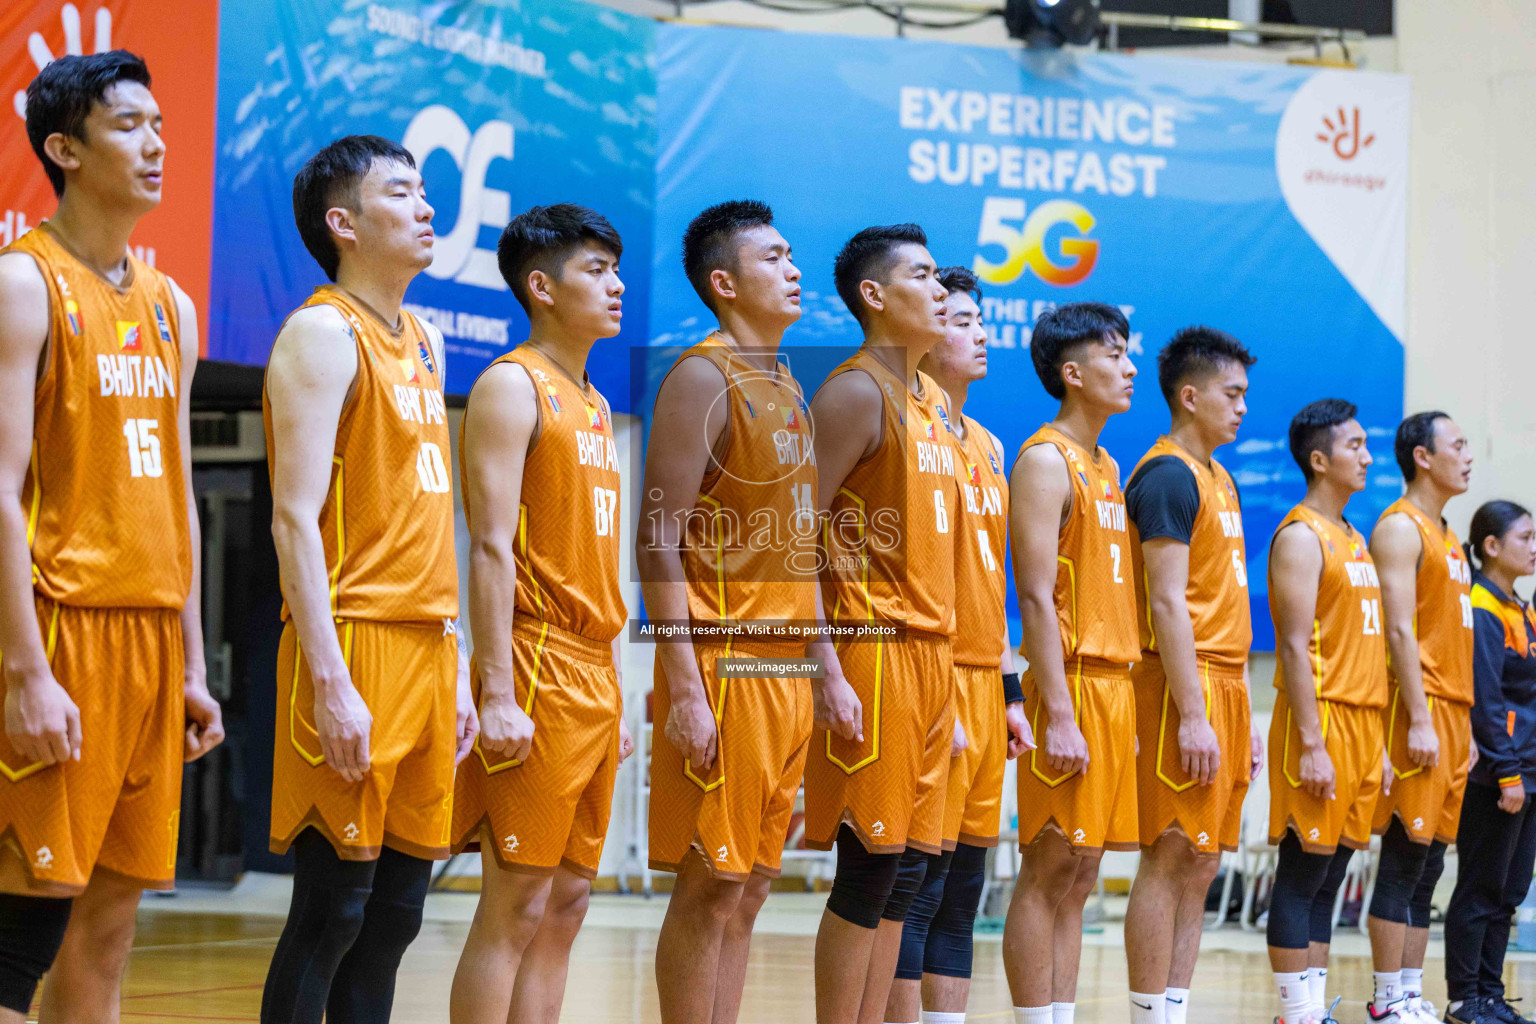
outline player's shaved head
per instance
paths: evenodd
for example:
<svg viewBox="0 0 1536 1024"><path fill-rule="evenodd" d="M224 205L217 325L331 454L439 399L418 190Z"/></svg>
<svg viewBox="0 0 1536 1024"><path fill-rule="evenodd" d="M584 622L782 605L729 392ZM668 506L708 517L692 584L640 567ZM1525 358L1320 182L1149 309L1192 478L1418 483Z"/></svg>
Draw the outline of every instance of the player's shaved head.
<svg viewBox="0 0 1536 1024"><path fill-rule="evenodd" d="M1228 366L1239 365L1246 369L1255 364L1256 358L1235 338L1224 332L1206 326L1190 326L1177 331L1158 355L1158 371L1160 388L1171 409L1177 406L1179 390L1186 384L1201 384L1213 374Z"/></svg>
<svg viewBox="0 0 1536 1024"><path fill-rule="evenodd" d="M565 261L586 243L593 242L607 249L616 261L621 257L623 246L619 233L605 217L593 210L576 204L563 203L546 206L535 206L514 218L504 229L497 246L498 267L520 305L531 315L532 307L527 285L528 276L533 270L538 270L559 281Z"/></svg>
<svg viewBox="0 0 1536 1024"><path fill-rule="evenodd" d="M898 262L900 248L909 245L927 247L927 236L922 228L912 222L894 225L865 228L852 237L837 255L834 264L834 281L839 295L859 323L864 325L867 309L859 288L862 281L871 280L883 285L889 283L891 272Z"/></svg>
<svg viewBox="0 0 1536 1024"><path fill-rule="evenodd" d="M359 207L359 186L380 160L416 169L414 156L398 142L376 135L351 135L335 140L310 158L293 180L293 206L296 225L306 248L332 282L336 280L340 261L340 252L327 220L328 210L339 206L354 211Z"/></svg>
<svg viewBox="0 0 1536 1024"><path fill-rule="evenodd" d="M1336 428L1356 418L1358 410L1353 403L1340 399L1328 398L1315 401L1303 407L1292 419L1288 431L1289 446L1294 459L1309 485L1314 478L1310 456L1316 451L1331 458Z"/></svg>
<svg viewBox="0 0 1536 1024"><path fill-rule="evenodd" d="M756 200L737 200L719 203L704 210L691 221L683 236L682 260L686 276L706 306L714 311L716 298L710 277L716 269L739 273L740 234L751 228L773 225L773 212L767 204Z"/></svg>

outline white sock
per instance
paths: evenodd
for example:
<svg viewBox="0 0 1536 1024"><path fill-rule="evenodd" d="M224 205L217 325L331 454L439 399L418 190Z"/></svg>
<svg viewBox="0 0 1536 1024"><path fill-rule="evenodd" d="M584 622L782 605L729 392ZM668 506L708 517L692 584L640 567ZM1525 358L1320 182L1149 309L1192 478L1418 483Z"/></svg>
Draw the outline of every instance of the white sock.
<svg viewBox="0 0 1536 1024"><path fill-rule="evenodd" d="M1311 1009L1312 1001L1309 974L1304 972L1274 972L1274 977L1278 990L1282 1006L1281 1018L1284 1024L1297 1024Z"/></svg>
<svg viewBox="0 0 1536 1024"><path fill-rule="evenodd" d="M1075 1002L1052 1002L1051 1007L1051 1018L1052 1024L1074 1024L1075 1008Z"/></svg>
<svg viewBox="0 0 1536 1024"><path fill-rule="evenodd" d="M1310 967L1308 971L1308 982L1313 1006L1318 1012L1319 1017L1323 1016L1327 1009L1326 985L1328 972L1327 967Z"/></svg>
<svg viewBox="0 0 1536 1024"><path fill-rule="evenodd" d="M1013 1007L1014 1024L1052 1024L1052 1008L1049 1004L1041 1007Z"/></svg>
<svg viewBox="0 0 1536 1024"><path fill-rule="evenodd" d="M965 1012L947 1012L922 1010L920 1024L964 1024Z"/></svg>
<svg viewBox="0 0 1536 1024"><path fill-rule="evenodd" d="M1399 999L1402 995L1401 986L1401 972L1396 970L1391 972L1374 972L1375 987L1373 1001L1378 1008L1382 1007Z"/></svg>
<svg viewBox="0 0 1536 1024"><path fill-rule="evenodd" d="M1187 1018L1189 995L1189 989L1169 987L1165 990L1164 1009L1164 1016L1166 1024L1186 1024Z"/></svg>
<svg viewBox="0 0 1536 1024"><path fill-rule="evenodd" d="M1401 990L1406 995L1415 997L1422 996L1422 988L1423 968L1408 968L1404 967L1401 972Z"/></svg>
<svg viewBox="0 0 1536 1024"><path fill-rule="evenodd" d="M1131 1024L1164 1024L1164 993L1150 994L1131 991L1129 995L1131 1007Z"/></svg>

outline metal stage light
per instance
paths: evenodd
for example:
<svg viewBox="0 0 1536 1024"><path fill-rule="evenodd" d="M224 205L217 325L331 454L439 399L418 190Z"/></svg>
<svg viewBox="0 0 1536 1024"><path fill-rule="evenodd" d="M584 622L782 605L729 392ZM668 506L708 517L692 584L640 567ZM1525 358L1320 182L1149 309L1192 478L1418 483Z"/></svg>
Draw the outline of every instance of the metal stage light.
<svg viewBox="0 0 1536 1024"><path fill-rule="evenodd" d="M1100 28L1101 20L1098 0L1005 0L1004 19L1010 37L1025 40L1029 45L1059 47L1067 43L1083 45L1092 41Z"/></svg>

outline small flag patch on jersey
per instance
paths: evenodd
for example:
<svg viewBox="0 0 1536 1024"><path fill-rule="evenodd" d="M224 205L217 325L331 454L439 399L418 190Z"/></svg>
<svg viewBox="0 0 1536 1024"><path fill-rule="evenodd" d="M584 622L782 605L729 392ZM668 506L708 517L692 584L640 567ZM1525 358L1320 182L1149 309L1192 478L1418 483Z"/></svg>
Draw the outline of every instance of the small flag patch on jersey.
<svg viewBox="0 0 1536 1024"><path fill-rule="evenodd" d="M1086 477L1085 472L1079 467L1076 472L1082 484L1086 487L1088 483Z"/></svg>
<svg viewBox="0 0 1536 1024"><path fill-rule="evenodd" d="M988 453L988 457L989 463L994 474L1000 474L1001 471L995 453L989 450Z"/></svg>
<svg viewBox="0 0 1536 1024"><path fill-rule="evenodd" d="M435 375L436 371L434 362L428 345L424 342L418 342L418 349L422 362L426 367L429 373Z"/></svg>
<svg viewBox="0 0 1536 1024"><path fill-rule="evenodd" d="M168 343L172 340L166 315L162 306L157 302L154 307L158 332L161 340Z"/></svg>
<svg viewBox="0 0 1536 1024"><path fill-rule="evenodd" d="M976 464L972 463L967 460L966 464L970 483L974 486L980 486L981 482L979 468Z"/></svg>
<svg viewBox="0 0 1536 1024"><path fill-rule="evenodd" d="M603 429L604 422L601 410L588 403L586 407L588 414L590 427L594 430L599 430Z"/></svg>
<svg viewBox="0 0 1536 1024"><path fill-rule="evenodd" d="M950 424L945 407L939 404L936 408L939 416L947 432L954 433Z"/></svg>
<svg viewBox="0 0 1536 1024"><path fill-rule="evenodd" d="M116 321L116 327L117 337L120 349L124 351L137 352L142 350L142 344L140 326L138 321Z"/></svg>
<svg viewBox="0 0 1536 1024"><path fill-rule="evenodd" d="M755 409L750 400L743 394L743 399L749 418L756 419L756 414Z"/></svg>
<svg viewBox="0 0 1536 1024"><path fill-rule="evenodd" d="M1108 480L1100 479L1100 486L1102 495L1105 499L1109 499L1111 497L1112 491L1110 483Z"/></svg>
<svg viewBox="0 0 1536 1024"><path fill-rule="evenodd" d="M561 412L561 406L557 394L556 387L552 384L545 384L546 396L553 412L557 414Z"/></svg>
<svg viewBox="0 0 1536 1024"><path fill-rule="evenodd" d="M403 375L406 379L407 383L418 383L419 377L417 372L415 359L408 358L397 358L397 362Z"/></svg>
<svg viewBox="0 0 1536 1024"><path fill-rule="evenodd" d="M83 326L79 311L78 304L72 299L67 299L65 303L65 308L67 319L73 334L77 336L81 334L83 330Z"/></svg>
<svg viewBox="0 0 1536 1024"><path fill-rule="evenodd" d="M935 426L925 415L923 418L923 425L926 438L930 441L937 441L937 436Z"/></svg>
<svg viewBox="0 0 1536 1024"><path fill-rule="evenodd" d="M1362 560L1364 553L1362 546L1357 542L1352 542L1350 549L1350 556L1352 560Z"/></svg>
<svg viewBox="0 0 1536 1024"><path fill-rule="evenodd" d="M798 429L799 423L798 417L795 408L788 406L783 406L781 409L783 419L787 428L792 429Z"/></svg>

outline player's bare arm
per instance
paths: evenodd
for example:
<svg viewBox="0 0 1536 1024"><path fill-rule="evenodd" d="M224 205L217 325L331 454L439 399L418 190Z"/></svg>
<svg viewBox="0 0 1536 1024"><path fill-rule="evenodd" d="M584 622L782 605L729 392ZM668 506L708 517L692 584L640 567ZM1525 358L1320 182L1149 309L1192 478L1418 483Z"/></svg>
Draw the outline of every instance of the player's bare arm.
<svg viewBox="0 0 1536 1024"><path fill-rule="evenodd" d="M0 257L0 645L5 693L5 730L10 743L24 760L52 764L70 759L79 760L82 743L79 710L51 672L35 609L31 559L22 494L30 460L34 426L35 393L49 331L49 300L43 275L29 255L13 253Z"/></svg>
<svg viewBox="0 0 1536 1024"><path fill-rule="evenodd" d="M658 393L649 437L636 547L636 564L640 568L642 593L649 616L663 621L688 622L690 612L681 554L685 521L697 502L701 484L727 425L728 403L720 400L727 384L720 370L703 357L683 359L668 375ZM699 672L690 638L660 643L658 652L668 684L671 707L664 729L669 740L699 769L708 770L717 757L718 727Z"/></svg>
<svg viewBox="0 0 1536 1024"><path fill-rule="evenodd" d="M1064 456L1051 444L1038 444L1021 452L1009 476L1010 507L1009 540L1016 587L1018 593L1024 649L1030 654L1029 666L1048 717L1043 744L1051 770L1063 774L1088 770L1089 754L1085 738L1078 726L1066 677L1054 597L1060 528L1070 509L1071 488Z"/></svg>
<svg viewBox="0 0 1536 1024"><path fill-rule="evenodd" d="M1391 664L1408 717L1408 758L1414 766L1435 765L1439 759L1439 741L1430 716L1424 689L1419 648L1414 625L1417 607L1416 583L1423 545L1418 529L1408 514L1398 512L1385 517L1375 527L1369 544L1380 582L1384 626Z"/></svg>
<svg viewBox="0 0 1536 1024"><path fill-rule="evenodd" d="M475 633L480 686L479 724L481 748L501 757L524 761L529 754L536 725L516 700L512 640L517 570L514 557L526 455L538 428L537 397L527 371L517 363L497 363L484 372L474 386L465 417L462 449L465 465L463 496L470 523L468 603L471 626Z"/></svg>
<svg viewBox="0 0 1536 1024"><path fill-rule="evenodd" d="M341 315L331 306L319 305L299 310L290 317L274 343L266 378L273 433L273 533L280 566L281 585L315 689L314 721L325 762L350 782L360 781L369 769L372 716L353 683L335 631L329 600L329 578L318 520L330 487L337 428L357 374L355 343Z"/></svg>
<svg viewBox="0 0 1536 1024"><path fill-rule="evenodd" d="M878 386L869 375L858 370L837 374L819 389L810 405L814 424L818 475L818 518L825 523L833 500L853 469L863 460L875 454L883 438L883 400ZM845 739L863 741L862 704L839 670L834 674L831 668L838 663L830 640L814 645L815 656L822 659L828 670L825 678L812 682L816 724ZM820 587L816 599L818 616L826 616Z"/></svg>
<svg viewBox="0 0 1536 1024"><path fill-rule="evenodd" d="M1302 749L1298 773L1304 790L1313 796L1334 799L1335 773L1322 731L1309 655L1309 646L1316 614L1318 593L1324 561L1316 534L1304 523L1294 522L1277 534L1271 546L1269 584L1276 629L1277 654L1292 717L1298 728Z"/></svg>
<svg viewBox="0 0 1536 1024"><path fill-rule="evenodd" d="M1005 718L1008 738L1007 745L1007 759L1015 759L1027 750L1035 749L1035 739L1021 700L1005 705ZM1005 675L1018 673L1005 616L1004 620L1000 672ZM999 466L1006 464L1005 451L1001 441L988 430L988 436Z"/></svg>
<svg viewBox="0 0 1536 1024"><path fill-rule="evenodd" d="M181 361L178 426L191 552L191 585L181 616L185 666L184 695L186 724L184 761L195 761L224 740L221 707L208 692L201 615L201 538L197 504L193 486L190 417L190 392L200 350L199 332L195 306L187 295L172 280L171 285L177 307Z"/></svg>
<svg viewBox="0 0 1536 1024"><path fill-rule="evenodd" d="M1194 634L1187 601L1190 546L1172 538L1160 537L1143 541L1142 551L1147 583L1148 606L1171 695L1181 716L1178 737L1182 770L1202 785L1216 781L1220 759L1220 744L1206 716L1204 691L1199 678Z"/></svg>

